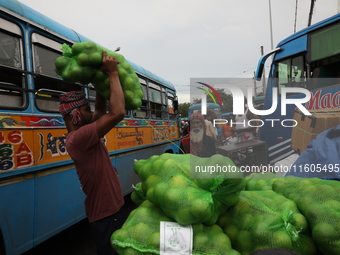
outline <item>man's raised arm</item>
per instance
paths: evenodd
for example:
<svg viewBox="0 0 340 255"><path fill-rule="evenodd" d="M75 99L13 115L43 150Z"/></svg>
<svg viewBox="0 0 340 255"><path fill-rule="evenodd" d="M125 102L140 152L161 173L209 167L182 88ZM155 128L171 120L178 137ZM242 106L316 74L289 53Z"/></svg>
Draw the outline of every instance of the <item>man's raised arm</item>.
<svg viewBox="0 0 340 255"><path fill-rule="evenodd" d="M118 61L112 56L108 56L104 49L103 54L102 66L101 69L108 74L110 83L110 92L109 105L108 112L101 117L96 121L97 125L97 129L99 137L101 137L105 135L124 118L125 112L125 101L123 92L121 84L119 79L118 72L118 65L117 67Z"/></svg>

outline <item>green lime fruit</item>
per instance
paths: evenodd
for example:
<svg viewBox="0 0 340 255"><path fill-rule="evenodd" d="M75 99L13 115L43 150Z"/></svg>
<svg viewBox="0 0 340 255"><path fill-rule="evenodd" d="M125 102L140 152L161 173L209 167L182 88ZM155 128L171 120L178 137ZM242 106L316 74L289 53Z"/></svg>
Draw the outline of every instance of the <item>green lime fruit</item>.
<svg viewBox="0 0 340 255"><path fill-rule="evenodd" d="M127 102L131 102L134 98L135 97L132 91L128 90L125 90L124 93L124 97Z"/></svg>
<svg viewBox="0 0 340 255"><path fill-rule="evenodd" d="M61 75L62 71L68 66L71 60L71 58L63 57L58 57L55 61L56 71L58 75Z"/></svg>
<svg viewBox="0 0 340 255"><path fill-rule="evenodd" d="M82 43L74 43L71 48L72 49L72 53L73 55L77 55L84 51L84 44Z"/></svg>
<svg viewBox="0 0 340 255"><path fill-rule="evenodd" d="M101 64L102 60L102 54L99 52L94 52L90 54L88 58L88 65L95 66L97 66Z"/></svg>
<svg viewBox="0 0 340 255"><path fill-rule="evenodd" d="M124 90L128 90L133 91L135 86L135 84L134 80L130 77L126 77L123 82Z"/></svg>
<svg viewBox="0 0 340 255"><path fill-rule="evenodd" d="M133 227L132 232L132 236L141 243L147 243L148 240L150 236L151 231L150 226L144 223L140 222Z"/></svg>
<svg viewBox="0 0 340 255"><path fill-rule="evenodd" d="M245 230L240 230L238 235L236 239L235 246L236 250L248 251L252 251L256 244L254 239L249 231Z"/></svg>
<svg viewBox="0 0 340 255"><path fill-rule="evenodd" d="M191 205L191 211L192 213L196 218L205 221L202 219L206 219L210 216L211 212L211 209L213 205L211 202L210 204L204 200L200 198L195 198L197 199L194 199Z"/></svg>
<svg viewBox="0 0 340 255"><path fill-rule="evenodd" d="M131 101L131 106L128 110L140 109L142 105L142 101L138 98L133 98L132 103Z"/></svg>
<svg viewBox="0 0 340 255"><path fill-rule="evenodd" d="M279 230L277 231L275 231L272 235L272 247L275 248L292 249L292 241L290 237L287 232Z"/></svg>
<svg viewBox="0 0 340 255"><path fill-rule="evenodd" d="M97 50L97 46L94 42L90 41L85 41L87 42L83 42L84 51L90 52L95 51Z"/></svg>
<svg viewBox="0 0 340 255"><path fill-rule="evenodd" d="M303 215L299 213L293 213L291 217L292 217L292 223L296 229L298 231L302 233L303 233L307 230L308 226L308 224L307 220L304 215Z"/></svg>
<svg viewBox="0 0 340 255"><path fill-rule="evenodd" d="M237 225L233 224L228 224L224 229L224 231L227 235L232 241L235 241L238 235L239 231L239 229Z"/></svg>
<svg viewBox="0 0 340 255"><path fill-rule="evenodd" d="M77 61L79 65L84 66L88 65L89 61L89 55L86 53L83 52L81 53L75 58Z"/></svg>
<svg viewBox="0 0 340 255"><path fill-rule="evenodd" d="M211 238L211 244L214 249L221 250L227 250L231 248L231 242L229 238L225 233L221 232L222 233L217 233L212 235Z"/></svg>
<svg viewBox="0 0 340 255"><path fill-rule="evenodd" d="M148 245L153 247L157 249L159 249L160 245L160 233L158 232L156 232L152 234L151 235L148 240L147 243Z"/></svg>
<svg viewBox="0 0 340 255"><path fill-rule="evenodd" d="M193 238L193 249L198 252L202 252L206 251L208 245L210 241L210 240L209 236L205 233L204 232L200 232L200 233L195 234Z"/></svg>
<svg viewBox="0 0 340 255"><path fill-rule="evenodd" d="M150 175L147 179L145 183L147 189L149 189L155 187L158 183L162 182L161 178L157 175Z"/></svg>
<svg viewBox="0 0 340 255"><path fill-rule="evenodd" d="M189 184L188 180L182 175L177 175L175 176L174 176L170 179L169 184L171 187L183 189L183 188L187 188Z"/></svg>
<svg viewBox="0 0 340 255"><path fill-rule="evenodd" d="M119 65L118 66L118 70L119 78L121 82L124 81L127 77L128 79L128 75L126 71Z"/></svg>
<svg viewBox="0 0 340 255"><path fill-rule="evenodd" d="M339 238L339 234L336 230L334 226L326 222L318 222L312 229L312 233L313 239L317 241L318 242L328 242L333 241Z"/></svg>

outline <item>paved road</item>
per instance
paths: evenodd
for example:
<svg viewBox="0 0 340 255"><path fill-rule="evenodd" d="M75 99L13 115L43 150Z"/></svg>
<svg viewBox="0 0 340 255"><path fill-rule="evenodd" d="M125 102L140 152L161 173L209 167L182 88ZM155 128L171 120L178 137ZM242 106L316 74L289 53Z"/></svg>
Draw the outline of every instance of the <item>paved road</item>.
<svg viewBox="0 0 340 255"><path fill-rule="evenodd" d="M23 255L96 255L95 246L92 238L88 221L85 219L58 234L50 239L46 241L34 248L24 253ZM131 201L127 195L125 198L125 209L129 212L135 208L135 205Z"/></svg>

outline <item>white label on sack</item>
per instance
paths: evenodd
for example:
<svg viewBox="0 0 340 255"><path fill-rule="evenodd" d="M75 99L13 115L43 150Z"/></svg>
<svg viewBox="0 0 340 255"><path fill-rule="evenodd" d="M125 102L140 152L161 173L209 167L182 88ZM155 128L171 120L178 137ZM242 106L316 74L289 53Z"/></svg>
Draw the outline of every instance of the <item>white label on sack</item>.
<svg viewBox="0 0 340 255"><path fill-rule="evenodd" d="M160 221L160 255L170 255L174 254L181 255L192 255L193 237L193 231L191 225L184 226L179 224L175 222L170 222Z"/></svg>

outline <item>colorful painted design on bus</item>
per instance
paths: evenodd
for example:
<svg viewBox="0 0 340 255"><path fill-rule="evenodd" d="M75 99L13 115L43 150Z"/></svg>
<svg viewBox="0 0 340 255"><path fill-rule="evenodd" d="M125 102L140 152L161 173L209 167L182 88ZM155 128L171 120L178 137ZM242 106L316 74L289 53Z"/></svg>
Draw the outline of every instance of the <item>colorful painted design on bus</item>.
<svg viewBox="0 0 340 255"><path fill-rule="evenodd" d="M327 109L332 108L339 108L340 106L340 91L334 92L336 93L327 91L326 93L322 93L322 90L319 90L314 93L311 93L311 99L305 104L306 109L311 110Z"/></svg>
<svg viewBox="0 0 340 255"><path fill-rule="evenodd" d="M0 171L3 171L35 166L70 159L65 146L65 137L66 129L57 129L53 128L43 129L17 129L8 128L0 131ZM152 126L136 127L131 126L127 127L117 127L105 136L105 143L109 152L114 154L118 154L123 150L135 149L139 146L144 146L159 142L169 141L178 138L178 128L173 126Z"/></svg>

